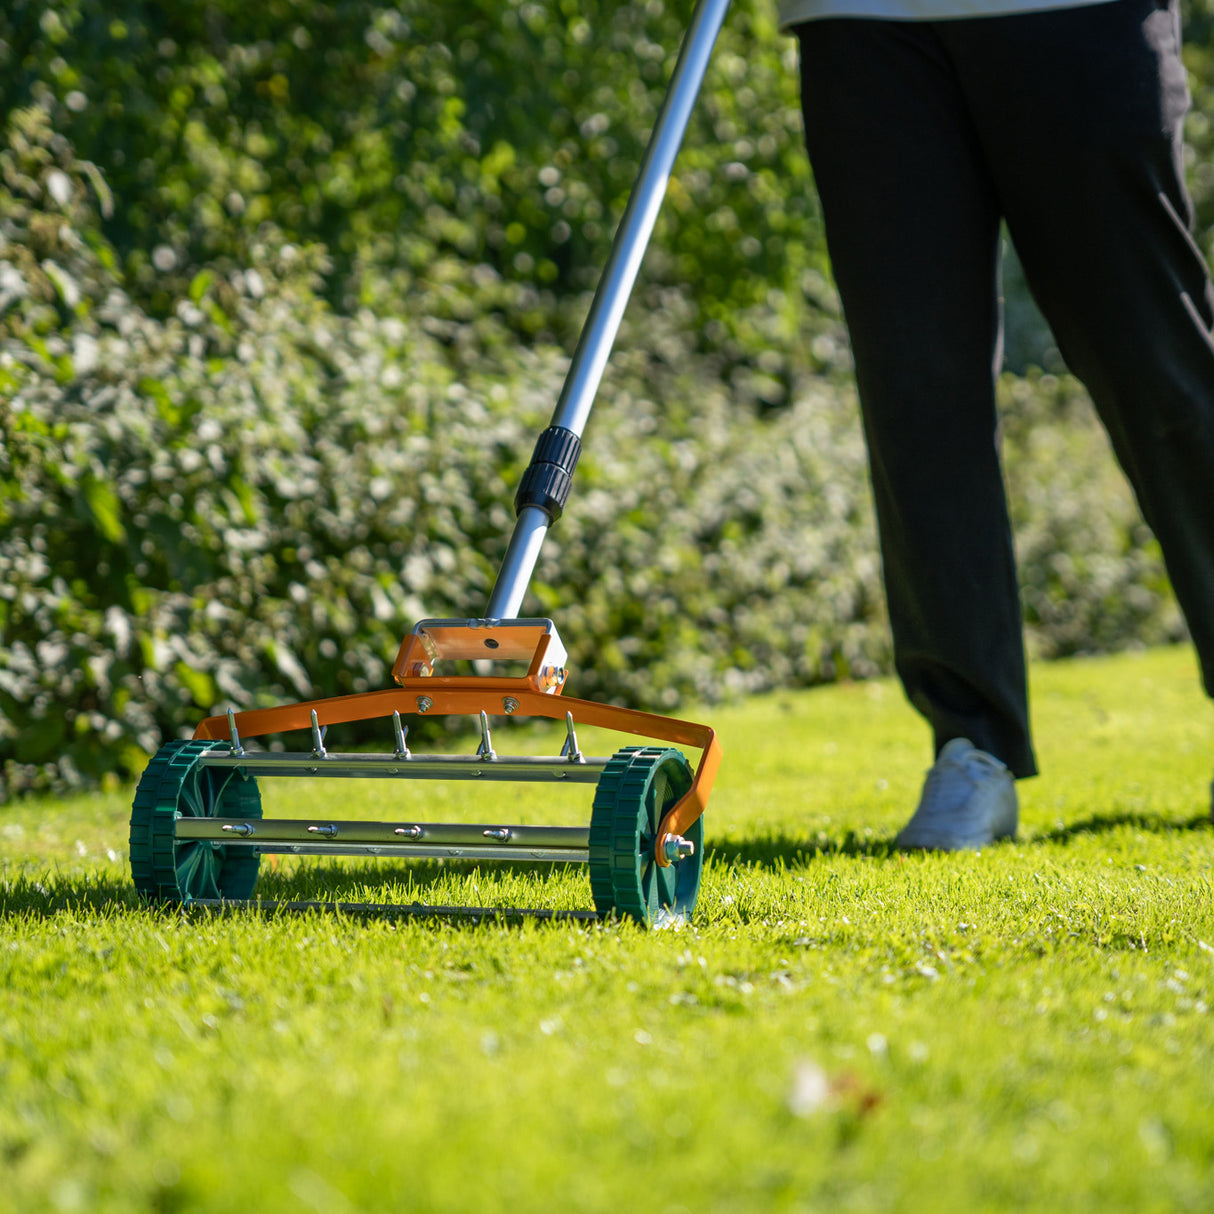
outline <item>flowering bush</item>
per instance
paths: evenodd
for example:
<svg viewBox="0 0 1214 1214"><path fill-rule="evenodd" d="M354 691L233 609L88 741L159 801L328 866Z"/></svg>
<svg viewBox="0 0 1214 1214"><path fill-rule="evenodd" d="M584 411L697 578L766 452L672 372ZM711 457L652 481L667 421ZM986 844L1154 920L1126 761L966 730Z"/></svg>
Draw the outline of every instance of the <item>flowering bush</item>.
<svg viewBox="0 0 1214 1214"><path fill-rule="evenodd" d="M537 432L549 421L592 281L655 108L681 18L657 4L408 4L389 10L368 3L160 6L18 0L0 13L0 744L0 794L134 775L158 745L214 710L383 687L400 637L418 618L482 612L512 524L511 499ZM525 610L554 617L571 652L572 693L664 710L694 699L887 671L890 655L864 460L843 332L796 131L795 80L765 0L737 4L592 419L568 510L545 545ZM1005 450L1031 643L1046 656L1174 638L1183 633L1159 560L1082 394L1070 380L1036 374L1004 383ZM520 45L535 72L519 80Z"/></svg>

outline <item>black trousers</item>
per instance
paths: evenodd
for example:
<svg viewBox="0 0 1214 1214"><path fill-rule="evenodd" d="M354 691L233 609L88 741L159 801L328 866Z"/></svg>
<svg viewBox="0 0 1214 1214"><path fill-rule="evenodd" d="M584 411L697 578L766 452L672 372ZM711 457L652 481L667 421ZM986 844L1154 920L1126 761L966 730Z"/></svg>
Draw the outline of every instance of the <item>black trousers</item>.
<svg viewBox="0 0 1214 1214"><path fill-rule="evenodd" d="M1206 691L1214 695L1214 299L1206 264L1190 236L1191 208L1181 177L1181 126L1188 102L1175 0L1115 0L1104 4L1035 14L923 23L836 19L801 24L802 95L808 148L824 213L829 251L850 332L869 454L897 668L909 699L931 723L937 748L961 735L1005 761L1016 776L1034 775L1017 575L997 448L994 381L1000 331L998 291L999 223L1005 220L1029 282L1069 367L1088 388L1162 553L1200 658Z"/></svg>

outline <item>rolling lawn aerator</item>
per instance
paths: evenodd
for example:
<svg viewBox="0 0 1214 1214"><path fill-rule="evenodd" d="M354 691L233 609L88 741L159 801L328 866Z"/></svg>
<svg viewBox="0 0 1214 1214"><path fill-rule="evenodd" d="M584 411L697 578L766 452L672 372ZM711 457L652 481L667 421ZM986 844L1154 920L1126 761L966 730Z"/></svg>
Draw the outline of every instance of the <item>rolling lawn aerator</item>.
<svg viewBox="0 0 1214 1214"><path fill-rule="evenodd" d="M567 680L566 651L551 620L517 616L547 530L560 516L568 498L585 425L729 0L699 0L658 118L549 427L541 434L515 499L517 521L483 618L424 620L404 639L393 668L394 689L208 717L191 739L170 741L152 758L136 789L130 828L130 857L135 886L150 899L212 905L252 898L262 854L349 855L588 863L595 912L623 915L649 925L692 914L703 864L702 818L721 756L715 732L707 726L561 696ZM590 827L263 818L257 780L287 776L594 784ZM480 743L474 755L412 753L404 716L479 715ZM560 755L506 757L494 751L490 717L542 717L565 722L565 740ZM394 748L387 753L334 753L325 744L328 727L380 718ZM656 741L657 745L625 746L607 759L582 755L577 726L599 727ZM310 735L308 749L293 751L247 749L251 739L295 732ZM492 661L527 665L523 674L457 674L443 663ZM696 747L701 753L695 771L678 746Z"/></svg>

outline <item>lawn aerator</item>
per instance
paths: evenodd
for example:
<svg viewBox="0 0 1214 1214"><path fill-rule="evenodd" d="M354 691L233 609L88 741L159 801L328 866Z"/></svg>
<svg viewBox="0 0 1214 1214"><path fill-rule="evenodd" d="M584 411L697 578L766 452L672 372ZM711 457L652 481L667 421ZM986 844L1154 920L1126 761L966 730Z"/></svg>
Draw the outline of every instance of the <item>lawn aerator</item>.
<svg viewBox="0 0 1214 1214"><path fill-rule="evenodd" d="M252 898L262 854L353 855L588 863L594 904L599 915L622 914L647 924L692 914L703 862L701 819L721 757L715 732L707 726L561 696L567 680L566 651L551 620L517 617L548 528L566 505L589 413L729 1L699 0L552 419L539 438L515 499L516 524L483 618L422 620L404 640L393 667L394 689L215 716L202 720L192 739L170 741L153 757L136 788L130 828L130 859L136 887L157 900L211 904ZM257 779L288 776L495 781L595 784L590 827L263 818ZM410 715L479 714L480 740L475 755L415 754L409 749L404 716ZM490 716L563 719L566 739L559 756L501 756L493 749ZM670 745L625 746L609 758L587 758L578 747L577 725L596 726L702 751L695 772L682 752ZM325 745L327 727L379 718L394 746L388 753L333 753ZM523 675L441 673L442 662L486 660L528 664ZM245 748L251 739L295 731L310 734L310 747L296 752Z"/></svg>

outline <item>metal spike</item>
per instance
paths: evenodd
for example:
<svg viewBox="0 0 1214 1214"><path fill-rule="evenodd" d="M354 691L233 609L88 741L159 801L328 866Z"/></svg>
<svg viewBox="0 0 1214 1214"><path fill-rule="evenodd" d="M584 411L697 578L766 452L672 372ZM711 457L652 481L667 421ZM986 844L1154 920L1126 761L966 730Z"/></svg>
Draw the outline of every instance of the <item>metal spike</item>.
<svg viewBox="0 0 1214 1214"><path fill-rule="evenodd" d="M399 711L393 711L393 725L396 743L394 757L401 760L407 760L412 757L406 742L407 732L407 727L403 727Z"/></svg>
<svg viewBox="0 0 1214 1214"><path fill-rule="evenodd" d="M481 732L482 736L477 752L479 758L487 760L496 760L497 756L492 746L490 732L486 712L480 711Z"/></svg>
<svg viewBox="0 0 1214 1214"><path fill-rule="evenodd" d="M320 826L315 825L306 827L308 832L331 838L337 837L338 831L338 827L334 824L327 824Z"/></svg>
<svg viewBox="0 0 1214 1214"><path fill-rule="evenodd" d="M223 825L222 830L243 837L247 837L255 833L255 827L248 823L238 823L236 824L227 824Z"/></svg>
<svg viewBox="0 0 1214 1214"><path fill-rule="evenodd" d="M235 719L235 715L233 709L229 707L227 710L227 717L229 725L232 753L237 756L242 756L246 753L240 741Z"/></svg>
<svg viewBox="0 0 1214 1214"><path fill-rule="evenodd" d="M580 750L571 712L566 712L566 720L567 736L561 751L561 757L565 757L572 763L585 763L585 758Z"/></svg>
<svg viewBox="0 0 1214 1214"><path fill-rule="evenodd" d="M399 827L394 830L393 834L404 836L415 839L421 838L424 833L423 828L417 825L412 825L408 827Z"/></svg>
<svg viewBox="0 0 1214 1214"><path fill-rule="evenodd" d="M314 708L311 712L311 725L313 745L313 754L318 758L327 758L327 752L324 746L324 732L319 725L317 713Z"/></svg>

